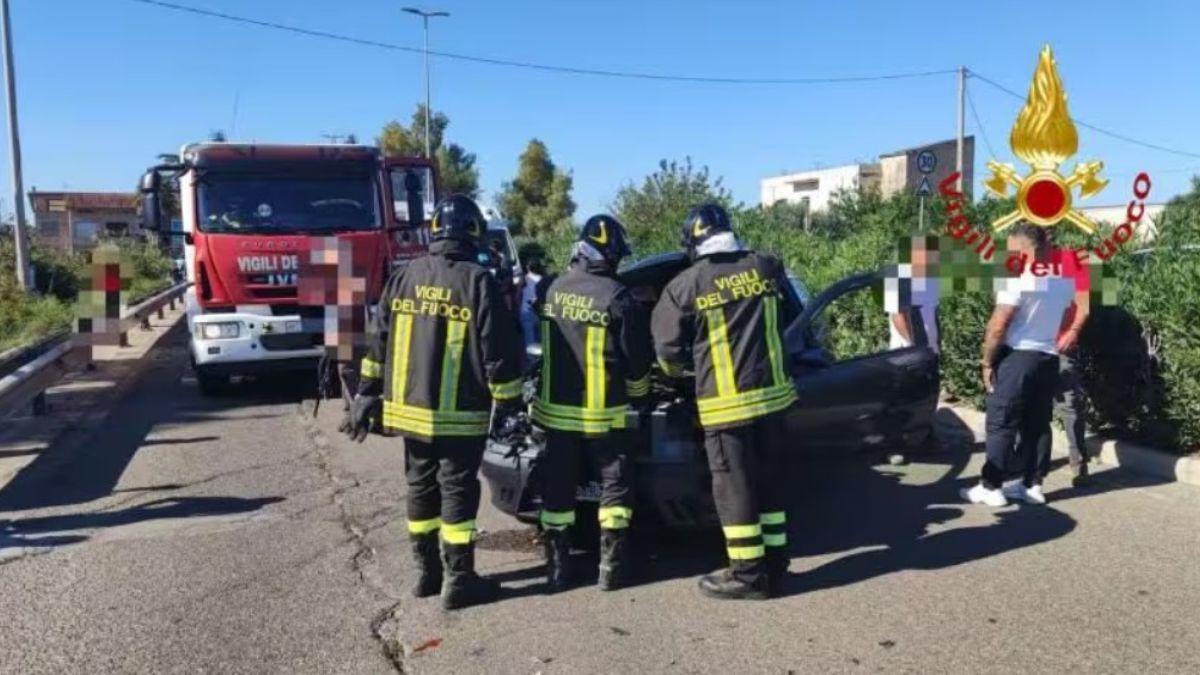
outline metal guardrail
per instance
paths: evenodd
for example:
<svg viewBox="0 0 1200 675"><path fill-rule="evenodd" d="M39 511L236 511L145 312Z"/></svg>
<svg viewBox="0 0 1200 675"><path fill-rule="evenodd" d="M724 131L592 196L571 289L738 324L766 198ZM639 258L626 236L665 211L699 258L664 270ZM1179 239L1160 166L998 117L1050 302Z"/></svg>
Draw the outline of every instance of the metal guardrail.
<svg viewBox="0 0 1200 675"><path fill-rule="evenodd" d="M60 333L45 338L34 344L20 347L0 353L0 420L31 404L34 416L46 413L45 391L56 383L67 373L87 365L91 360L91 343L87 338L67 333ZM119 322L119 346L128 346L127 333L135 327L150 330L149 319L152 313L163 319L165 307L174 308L189 284L183 283L171 287L124 311Z"/></svg>

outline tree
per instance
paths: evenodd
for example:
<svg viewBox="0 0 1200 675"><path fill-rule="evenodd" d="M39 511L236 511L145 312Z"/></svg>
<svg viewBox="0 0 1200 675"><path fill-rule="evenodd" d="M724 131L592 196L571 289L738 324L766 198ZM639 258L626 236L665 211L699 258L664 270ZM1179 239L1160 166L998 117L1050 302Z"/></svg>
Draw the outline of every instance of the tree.
<svg viewBox="0 0 1200 675"><path fill-rule="evenodd" d="M630 183L620 189L612 205L613 213L626 225L638 256L677 248L680 226L690 210L701 203L712 201L732 208L732 195L722 184L722 178L711 178L707 167L696 168L689 157L682 163L664 160L660 161L658 170L645 178L640 186Z"/></svg>
<svg viewBox="0 0 1200 675"><path fill-rule="evenodd" d="M436 111L430 118L430 139L440 176L443 194L465 194L477 199L480 192L478 184L479 180L475 154L467 152L462 146L452 143L444 144L445 131L449 124L448 116ZM426 109L424 104L418 104L408 127L395 120L386 124L377 140L377 144L386 156L423 156L425 148L425 121Z"/></svg>
<svg viewBox="0 0 1200 675"><path fill-rule="evenodd" d="M576 206L570 195L573 188L573 177L554 165L547 147L543 142L535 138L530 140L519 158L517 178L504 184L497 201L506 218L512 223L515 232L536 238L570 230L573 226L573 216Z"/></svg>

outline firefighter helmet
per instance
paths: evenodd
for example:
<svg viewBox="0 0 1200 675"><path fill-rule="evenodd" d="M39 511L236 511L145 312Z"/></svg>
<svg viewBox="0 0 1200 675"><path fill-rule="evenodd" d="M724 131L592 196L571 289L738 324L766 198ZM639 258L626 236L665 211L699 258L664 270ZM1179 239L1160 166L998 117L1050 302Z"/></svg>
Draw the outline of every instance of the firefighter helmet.
<svg viewBox="0 0 1200 675"><path fill-rule="evenodd" d="M433 239L455 239L477 243L481 240L487 227L487 222L478 204L468 196L456 194L443 199L435 208L431 223L431 235Z"/></svg>
<svg viewBox="0 0 1200 675"><path fill-rule="evenodd" d="M693 251L702 243L717 234L733 231L729 215L725 208L715 203L705 203L691 210L683 223L681 244L687 251Z"/></svg>
<svg viewBox="0 0 1200 675"><path fill-rule="evenodd" d="M631 254L625 227L619 220L612 216L603 214L599 214L591 217L586 221L580 233L580 240L587 243L601 253L605 260L614 265L618 263L625 257Z"/></svg>

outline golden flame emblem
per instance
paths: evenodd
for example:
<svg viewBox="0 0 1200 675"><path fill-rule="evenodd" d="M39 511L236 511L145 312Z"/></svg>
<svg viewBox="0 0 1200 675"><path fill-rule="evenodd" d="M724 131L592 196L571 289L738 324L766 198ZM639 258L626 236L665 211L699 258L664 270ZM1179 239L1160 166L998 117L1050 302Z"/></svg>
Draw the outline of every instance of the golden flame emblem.
<svg viewBox="0 0 1200 675"><path fill-rule="evenodd" d="M1025 105L1019 113L1010 135L1010 146L1015 154L1034 170L1022 178L1011 164L989 161L987 166L993 175L984 183L987 190L1000 197L1007 197L1009 185L1016 188L1017 209L993 222L994 229L1002 230L1023 219L1040 226L1050 227L1065 219L1091 234L1097 230L1095 223L1072 207L1072 188L1079 185L1079 197L1086 198L1098 193L1107 185L1108 180L1097 177L1103 169L1103 161L1091 161L1078 164L1070 176L1064 177L1058 170L1059 166L1079 149L1077 130L1069 114L1066 96L1050 46L1046 45L1042 50Z"/></svg>

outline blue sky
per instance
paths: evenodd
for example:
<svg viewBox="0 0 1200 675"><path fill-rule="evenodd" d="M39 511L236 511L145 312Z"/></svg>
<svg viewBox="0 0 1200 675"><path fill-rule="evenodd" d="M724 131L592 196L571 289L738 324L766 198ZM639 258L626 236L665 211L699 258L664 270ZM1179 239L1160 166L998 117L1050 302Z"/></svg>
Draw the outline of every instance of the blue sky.
<svg viewBox="0 0 1200 675"><path fill-rule="evenodd" d="M432 48L474 55L587 68L726 77L836 77L968 67L1024 94L1042 43L1053 44L1075 117L1126 135L1187 152L1200 153L1197 120L1200 5L1178 2L1061 2L949 3L711 1L544 1L421 0L454 16L432 23ZM321 142L321 133L352 132L369 141L390 118L408 119L424 92L421 56L310 38L152 7L127 0L12 0L26 188L128 190L155 156L221 128L240 141ZM759 178L784 171L873 159L880 153L954 136L956 83L953 75L886 81L796 86L671 83L574 76L434 59L434 106L451 116L450 138L477 154L487 200L515 172L517 155L532 136L546 141L556 162L574 173L580 218L609 204L619 186L649 174L660 160L689 156L722 177L739 200L757 202ZM416 0L174 0L180 4L405 45L421 44L420 21L399 11ZM1154 179L1152 202L1186 189L1192 168L1200 174L1200 155L1187 157L1151 150L1080 129L1080 158L1102 158L1113 183L1095 203L1127 201L1133 175L1147 169ZM969 87L999 159L1012 161L1006 138L1021 102L973 79ZM6 141L2 179L5 213L12 208ZM982 175L988 148L978 135L977 176ZM972 17L964 9L973 6L987 10ZM967 132L979 133L969 113Z"/></svg>

